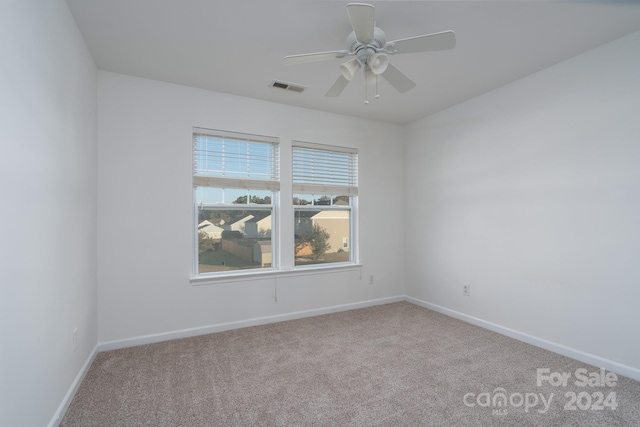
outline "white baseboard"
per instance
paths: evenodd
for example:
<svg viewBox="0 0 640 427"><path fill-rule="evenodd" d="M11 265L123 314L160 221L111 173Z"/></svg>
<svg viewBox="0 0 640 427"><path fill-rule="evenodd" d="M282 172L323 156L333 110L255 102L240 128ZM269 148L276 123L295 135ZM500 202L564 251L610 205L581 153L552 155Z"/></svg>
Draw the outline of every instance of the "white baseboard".
<svg viewBox="0 0 640 427"><path fill-rule="evenodd" d="M98 349L99 352L177 339L248 327L255 326L321 315L397 302L405 301L405 296L400 296L384 298L315 309L295 312L263 317L206 326L161 333L98 343Z"/></svg>
<svg viewBox="0 0 640 427"><path fill-rule="evenodd" d="M640 381L640 369L629 366L572 348L534 336L487 321L453 310L412 297L405 296L405 301L475 325L524 342L539 347L574 359L585 363L606 369L620 375Z"/></svg>
<svg viewBox="0 0 640 427"><path fill-rule="evenodd" d="M98 344L93 349L75 378L55 413L53 417L48 424L48 427L58 427L70 405L79 387L87 373L98 352Z"/></svg>

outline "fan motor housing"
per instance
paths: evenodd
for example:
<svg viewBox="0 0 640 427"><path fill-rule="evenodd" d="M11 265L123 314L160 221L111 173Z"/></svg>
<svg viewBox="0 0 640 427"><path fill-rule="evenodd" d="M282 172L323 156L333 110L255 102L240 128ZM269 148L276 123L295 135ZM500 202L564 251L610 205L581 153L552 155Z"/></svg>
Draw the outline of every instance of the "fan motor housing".
<svg viewBox="0 0 640 427"><path fill-rule="evenodd" d="M348 35L346 44L350 52L358 53L362 48L369 47L376 51L379 49L382 49L386 42L386 36L383 30L377 27L374 27L374 40L369 44L365 44L358 42L356 38L355 31L353 31Z"/></svg>

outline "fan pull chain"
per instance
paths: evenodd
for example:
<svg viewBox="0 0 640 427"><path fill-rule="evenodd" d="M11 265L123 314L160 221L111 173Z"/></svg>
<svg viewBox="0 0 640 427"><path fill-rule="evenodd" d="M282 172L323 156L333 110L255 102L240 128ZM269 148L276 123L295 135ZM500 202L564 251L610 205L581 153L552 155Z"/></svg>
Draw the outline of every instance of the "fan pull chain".
<svg viewBox="0 0 640 427"><path fill-rule="evenodd" d="M379 79L379 75L376 75L376 88L375 99L379 99L380 97L379 91L378 88Z"/></svg>
<svg viewBox="0 0 640 427"><path fill-rule="evenodd" d="M366 74L365 75L365 99L364 104L367 105L369 104L368 97L368 87L366 79L367 79Z"/></svg>

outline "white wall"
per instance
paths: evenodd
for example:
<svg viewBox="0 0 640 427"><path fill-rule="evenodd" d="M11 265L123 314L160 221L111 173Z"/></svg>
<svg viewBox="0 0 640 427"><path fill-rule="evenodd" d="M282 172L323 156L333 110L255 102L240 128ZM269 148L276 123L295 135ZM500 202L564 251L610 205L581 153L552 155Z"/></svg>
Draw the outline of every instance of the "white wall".
<svg viewBox="0 0 640 427"><path fill-rule="evenodd" d="M51 421L98 342L106 342L397 296L405 293L412 297L640 370L640 346L632 328L640 323L638 311L640 267L636 261L640 248L640 142L640 79L640 32L404 128L105 72L97 72L64 1L4 1L0 15L0 91L1 191L3 203L0 213L0 425L45 425ZM191 126L199 126L281 137L283 165L288 164L291 139L358 147L360 155L360 241L363 281L359 271L278 278L278 302L274 301L272 278L199 285L191 285ZM70 331L79 328L79 348L73 352ZM291 197L285 165L282 196ZM472 285L471 297L461 296L462 283ZM292 223L291 212L282 211L282 224ZM375 285L368 285L368 275L375 275ZM161 223L165 234L154 232Z"/></svg>
<svg viewBox="0 0 640 427"><path fill-rule="evenodd" d="M99 144L98 205L98 261L99 341L103 343L177 331L403 295L403 245L399 222L403 203L402 184L402 127L379 123L100 71L98 75ZM375 275L375 285L360 279L360 271L277 278L278 302L274 302L274 280L270 278L195 286L189 282L192 265L192 186L191 135L193 126L275 136L281 139L282 198L290 200L290 148L292 139L328 144L352 146L359 149L360 185L360 243L364 276ZM285 208L281 212L282 224L293 224L292 212ZM291 241L292 228L283 227ZM380 229L390 227L381 236Z"/></svg>
<svg viewBox="0 0 640 427"><path fill-rule="evenodd" d="M411 297L626 366L631 372L640 373L640 342L637 338L637 328L640 323L640 196L640 33L636 33L407 126L405 154L406 246L406 293ZM471 284L471 297L462 296L462 284Z"/></svg>
<svg viewBox="0 0 640 427"><path fill-rule="evenodd" d="M97 162L96 69L65 2L61 0L18 0L2 2L0 8L0 142L2 146L0 163L0 313L0 426L42 426L54 421L56 412L75 379L97 345L96 228L96 170ZM73 352L72 330L78 326L79 347Z"/></svg>

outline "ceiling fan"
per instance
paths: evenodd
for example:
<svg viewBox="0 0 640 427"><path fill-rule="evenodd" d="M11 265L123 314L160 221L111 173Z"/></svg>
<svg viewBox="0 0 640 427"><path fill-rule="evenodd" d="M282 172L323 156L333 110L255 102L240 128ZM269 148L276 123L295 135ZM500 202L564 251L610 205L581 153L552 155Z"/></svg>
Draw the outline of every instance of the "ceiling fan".
<svg viewBox="0 0 640 427"><path fill-rule="evenodd" d="M347 5L347 10L353 31L348 35L346 42L348 50L341 50L285 56L284 65L288 65L355 56L354 58L340 65L341 74L326 94L329 98L339 96L361 67L364 71L365 85L376 84L376 98L378 98L377 87L380 75L395 88L398 92L403 93L411 89L415 86L414 82L390 63L388 55L425 52L452 49L457 44L454 31L447 31L408 38L387 42L385 34L381 29L375 26L373 5L357 3L351 3ZM365 105L368 103L365 90Z"/></svg>

